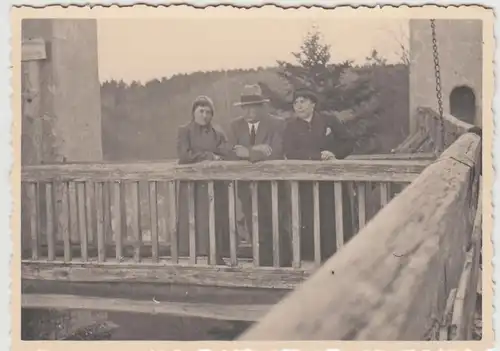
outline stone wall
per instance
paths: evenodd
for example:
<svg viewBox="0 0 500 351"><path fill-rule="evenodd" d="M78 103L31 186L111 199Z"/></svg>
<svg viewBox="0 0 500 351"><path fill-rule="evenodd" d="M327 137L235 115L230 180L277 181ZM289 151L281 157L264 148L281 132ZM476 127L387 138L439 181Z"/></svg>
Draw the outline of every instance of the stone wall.
<svg viewBox="0 0 500 351"><path fill-rule="evenodd" d="M436 20L436 31L440 63L444 113L451 114L449 98L454 87L466 86L472 89L475 95L476 105L476 115L475 124L481 126L482 78L482 20ZM433 47L430 23L429 19L411 19L410 27L410 117L418 107L428 107L438 111L438 104L436 94L436 83L434 67ZM415 133L416 123L411 116L410 129L411 133Z"/></svg>
<svg viewBox="0 0 500 351"><path fill-rule="evenodd" d="M28 164L83 161L102 161L100 82L98 76L97 21L92 19L24 19L22 25L23 40L35 37L42 37L46 42L47 59L39 61L39 106L33 116L28 116L24 112L22 122L22 164ZM36 123L40 123L41 137L35 139L33 129ZM23 62L23 70L29 69L27 64ZM26 106L30 103L23 101L23 111ZM40 156L34 157L38 148Z"/></svg>

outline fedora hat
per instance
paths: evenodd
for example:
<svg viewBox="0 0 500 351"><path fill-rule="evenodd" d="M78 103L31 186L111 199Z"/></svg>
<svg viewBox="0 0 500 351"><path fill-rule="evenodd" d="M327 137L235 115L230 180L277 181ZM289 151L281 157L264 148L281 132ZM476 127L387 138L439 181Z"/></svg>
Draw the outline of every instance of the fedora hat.
<svg viewBox="0 0 500 351"><path fill-rule="evenodd" d="M252 85L245 85L239 101L233 105L237 106L241 106L257 104L262 104L270 101L269 99L265 99L262 94L262 88L257 84Z"/></svg>

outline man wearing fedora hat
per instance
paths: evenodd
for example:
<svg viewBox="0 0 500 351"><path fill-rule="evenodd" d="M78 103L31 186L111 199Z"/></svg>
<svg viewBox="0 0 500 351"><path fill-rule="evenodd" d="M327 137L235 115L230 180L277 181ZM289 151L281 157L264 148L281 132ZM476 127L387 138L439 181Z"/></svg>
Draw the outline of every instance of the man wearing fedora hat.
<svg viewBox="0 0 500 351"><path fill-rule="evenodd" d="M238 159L254 162L269 160L283 159L283 134L285 123L283 119L270 115L267 104L269 100L262 95L262 90L258 84L245 85L239 101L235 105L241 107L243 113L230 124L228 138ZM271 201L271 195L270 183L260 183L258 191L259 205L259 243L261 254L261 265L272 265L272 212L270 207ZM251 220L252 216L251 203L251 196L248 185L240 183L238 187L238 195L241 202L249 233L252 235ZM283 233L280 245L282 246L281 265L288 265L288 235ZM279 191L284 192L284 186L280 184ZM282 230L286 232L287 226L282 225Z"/></svg>

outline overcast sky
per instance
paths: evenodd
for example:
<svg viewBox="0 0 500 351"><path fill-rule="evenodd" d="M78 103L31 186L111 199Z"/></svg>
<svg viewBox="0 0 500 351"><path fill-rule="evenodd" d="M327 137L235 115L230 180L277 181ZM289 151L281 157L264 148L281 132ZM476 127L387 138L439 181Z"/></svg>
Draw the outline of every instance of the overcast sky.
<svg viewBox="0 0 500 351"><path fill-rule="evenodd" d="M274 65L277 60L292 60L290 53L298 49L304 36L313 25L317 26L324 35L324 41L332 46L332 60L337 61L349 59L362 63L374 48L391 62L399 60L401 53L400 44L408 45L408 20L404 19L332 18L322 17L313 18L304 16L296 18L282 16L254 18L247 17L217 18L207 16L194 18L146 19L98 19L99 62L100 80L121 79L127 82L134 80L145 82L154 78L168 77L177 73L235 68L249 68Z"/></svg>

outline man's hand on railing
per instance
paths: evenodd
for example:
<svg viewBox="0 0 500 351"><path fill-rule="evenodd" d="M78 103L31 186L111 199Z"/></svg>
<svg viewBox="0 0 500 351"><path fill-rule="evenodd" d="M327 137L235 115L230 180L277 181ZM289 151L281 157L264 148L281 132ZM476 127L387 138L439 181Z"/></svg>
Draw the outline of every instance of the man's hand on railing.
<svg viewBox="0 0 500 351"><path fill-rule="evenodd" d="M263 153L266 157L269 157L270 156L272 152L272 148L269 145L265 144L259 144L261 145L257 145L252 148L255 152L256 151Z"/></svg>
<svg viewBox="0 0 500 351"><path fill-rule="evenodd" d="M236 145L235 147L234 145L234 151L237 157L244 159L250 158L249 157L249 150L245 147L240 145Z"/></svg>
<svg viewBox="0 0 500 351"><path fill-rule="evenodd" d="M321 152L321 160L334 160L336 159L335 155L332 152L325 150Z"/></svg>

